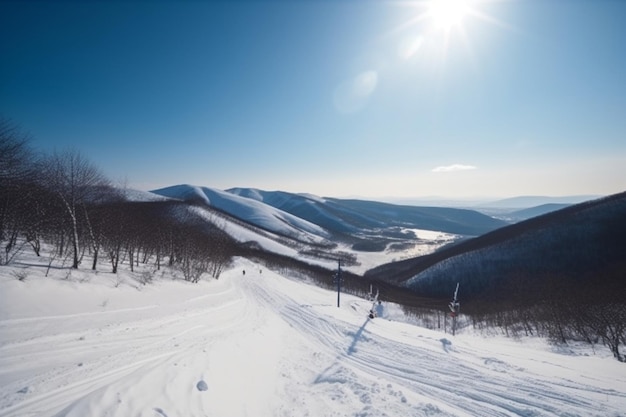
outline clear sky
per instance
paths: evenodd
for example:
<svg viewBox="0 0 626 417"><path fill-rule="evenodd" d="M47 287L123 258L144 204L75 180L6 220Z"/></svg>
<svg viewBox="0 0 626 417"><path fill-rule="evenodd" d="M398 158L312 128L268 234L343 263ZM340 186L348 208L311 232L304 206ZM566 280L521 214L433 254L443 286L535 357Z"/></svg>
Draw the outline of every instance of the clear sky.
<svg viewBox="0 0 626 417"><path fill-rule="evenodd" d="M139 1L0 2L0 112L32 136L32 146L43 151L77 149L114 181L145 190L183 183L219 188L250 187L339 197L354 196L375 198L437 196L456 198L484 196L612 194L626 189L626 0L448 0L448 9L426 1L343 0L237 1Z"/></svg>

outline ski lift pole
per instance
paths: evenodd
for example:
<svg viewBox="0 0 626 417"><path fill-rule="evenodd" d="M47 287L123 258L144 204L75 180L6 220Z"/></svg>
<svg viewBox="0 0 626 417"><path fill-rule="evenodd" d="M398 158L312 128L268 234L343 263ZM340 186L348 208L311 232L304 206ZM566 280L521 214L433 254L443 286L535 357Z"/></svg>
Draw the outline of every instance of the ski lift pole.
<svg viewBox="0 0 626 417"><path fill-rule="evenodd" d="M340 305L340 301L341 283L341 269L340 258L338 261L338 267L335 278L337 283L337 306L339 309Z"/></svg>
<svg viewBox="0 0 626 417"><path fill-rule="evenodd" d="M376 304L380 304L379 297L379 290L377 287L376 294L372 299L372 306L370 310L368 318L373 319L376 317Z"/></svg>

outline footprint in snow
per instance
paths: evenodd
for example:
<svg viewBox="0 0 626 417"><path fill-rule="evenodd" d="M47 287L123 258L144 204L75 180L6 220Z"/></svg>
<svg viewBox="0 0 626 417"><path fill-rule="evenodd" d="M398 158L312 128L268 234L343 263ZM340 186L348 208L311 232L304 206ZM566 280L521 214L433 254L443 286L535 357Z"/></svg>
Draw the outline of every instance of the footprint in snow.
<svg viewBox="0 0 626 417"><path fill-rule="evenodd" d="M156 408L152 409L156 412L161 416L164 417L168 417L168 416L161 408L156 407Z"/></svg>

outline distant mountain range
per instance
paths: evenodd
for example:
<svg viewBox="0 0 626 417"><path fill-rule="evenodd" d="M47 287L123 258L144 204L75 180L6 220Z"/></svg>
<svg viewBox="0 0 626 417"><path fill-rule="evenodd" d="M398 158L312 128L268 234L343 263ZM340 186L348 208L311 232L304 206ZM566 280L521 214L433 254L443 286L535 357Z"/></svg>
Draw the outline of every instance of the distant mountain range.
<svg viewBox="0 0 626 417"><path fill-rule="evenodd" d="M180 200L208 205L241 220L268 231L289 237L310 240L311 235L321 238L356 243L370 241L374 238L378 241L372 248L379 248L394 240L407 235L407 229L423 229L443 232L466 236L477 236L507 225L504 221L485 215L473 210L453 208L405 206L364 200L348 200L313 196L309 194L297 194L278 191L266 191L249 188L236 188L224 191L211 188L188 185L177 185L152 191L156 194Z"/></svg>
<svg viewBox="0 0 626 417"><path fill-rule="evenodd" d="M572 204L554 203L549 203L537 206L509 212L505 216L504 214L504 219L513 222L517 222L523 220L529 219L535 217L555 211L563 209L571 205Z"/></svg>
<svg viewBox="0 0 626 417"><path fill-rule="evenodd" d="M577 195L573 196L563 196L559 197L541 196L521 196L503 199L479 204L475 206L476 209L487 208L510 209L518 210L540 206L551 204L556 204L567 205L576 204L600 198L603 196L595 195Z"/></svg>
<svg viewBox="0 0 626 417"><path fill-rule="evenodd" d="M353 251L385 254L390 259L405 259L400 261L377 266L366 272L363 277L368 281L408 288L425 297L445 297L456 284L460 283L465 300L478 299L504 293L517 285L540 288L546 282L557 280L562 285L588 280L590 276L614 276L613 271L626 271L626 193L586 201L589 196L559 198L560 203L549 203L518 210L502 207L497 218L469 209L413 206L354 199L341 199L248 188L234 188L225 191L190 185L177 185L150 192L154 195L202 206L218 212L248 228L246 232L239 231L238 242L261 242L258 248L271 248L273 240L294 248L291 256L305 262L330 262L345 251L336 244L348 245ZM426 255L406 259L401 251L421 242L417 235L418 230L443 232L457 236L456 240L438 242ZM508 199L494 204L515 206L546 201L546 197L525 197L517 199ZM237 226L229 220L229 229ZM574 205L575 200L586 200Z"/></svg>
<svg viewBox="0 0 626 417"><path fill-rule="evenodd" d="M460 198L456 199L450 198L433 196L429 197L409 198L388 197L375 200L399 205L466 208L481 211L492 209L509 211L518 210L549 204L560 204L571 205L599 198L603 195L569 195L567 196L519 196L502 199L497 199L485 197L479 198Z"/></svg>

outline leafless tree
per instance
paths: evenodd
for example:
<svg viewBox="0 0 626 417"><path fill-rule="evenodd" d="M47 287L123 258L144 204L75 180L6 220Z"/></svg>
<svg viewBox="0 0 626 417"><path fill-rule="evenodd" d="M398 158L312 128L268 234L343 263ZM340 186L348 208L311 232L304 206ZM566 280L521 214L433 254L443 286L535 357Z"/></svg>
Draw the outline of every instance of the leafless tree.
<svg viewBox="0 0 626 417"><path fill-rule="evenodd" d="M34 154L28 145L29 137L25 134L13 123L7 119L0 117L0 242L4 247L4 255L0 262L6 265L20 249L17 238L24 228L24 224L28 215L28 200L31 195L29 191L29 186L32 179Z"/></svg>
<svg viewBox="0 0 626 417"><path fill-rule="evenodd" d="M104 187L108 187L108 181L102 173L76 150L68 150L62 153L55 152L51 155L44 158L41 168L42 174L41 180L45 185L56 197L62 206L71 228L70 240L72 247L73 257L72 268L77 269L79 264L80 244L79 235L82 217L85 212L84 207L89 203L96 201L98 194Z"/></svg>
<svg viewBox="0 0 626 417"><path fill-rule="evenodd" d="M4 187L17 184L28 179L32 171L32 164L34 155L28 144L29 140L29 136L24 133L13 123L10 120L0 117L0 186Z"/></svg>

